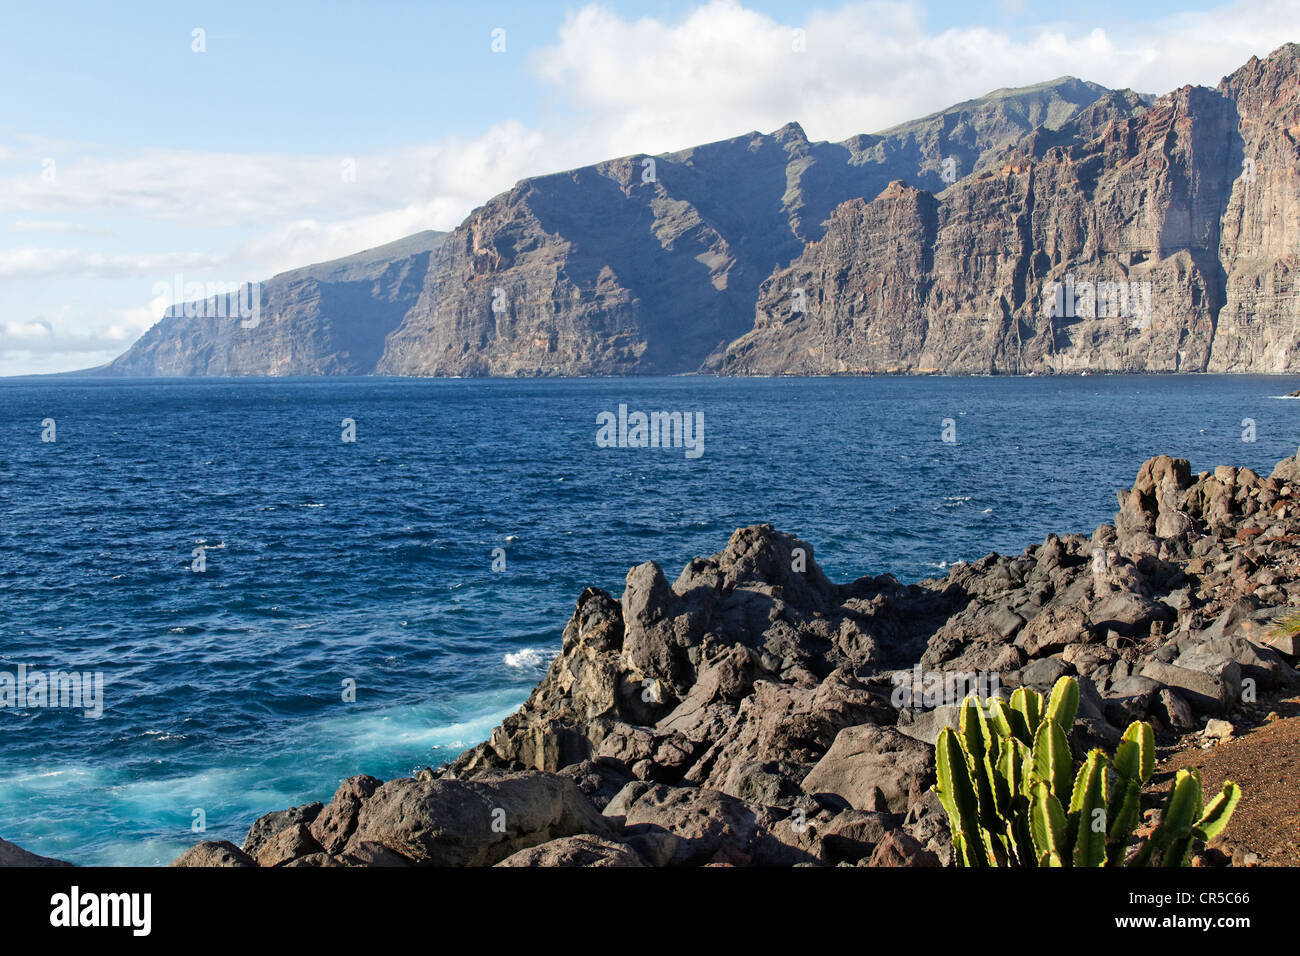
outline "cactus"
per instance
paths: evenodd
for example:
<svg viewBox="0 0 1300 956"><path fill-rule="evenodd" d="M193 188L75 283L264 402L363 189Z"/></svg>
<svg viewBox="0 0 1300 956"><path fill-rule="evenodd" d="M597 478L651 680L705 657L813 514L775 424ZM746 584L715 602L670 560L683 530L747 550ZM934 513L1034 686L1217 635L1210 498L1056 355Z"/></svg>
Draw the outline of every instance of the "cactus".
<svg viewBox="0 0 1300 956"><path fill-rule="evenodd" d="M954 735L949 732L943 735L936 745L936 792L949 817L954 853L963 866L975 866L986 865L987 861L978 819L978 806L965 751Z"/></svg>
<svg viewBox="0 0 1300 956"><path fill-rule="evenodd" d="M1108 788L1107 772L1108 758L1101 750L1093 750L1089 754L1073 783L1068 818L1069 828L1074 840L1073 865L1077 867L1102 867L1107 860L1106 792Z"/></svg>
<svg viewBox="0 0 1300 956"><path fill-rule="evenodd" d="M1033 844L1039 866L1063 867L1069 851L1067 820L1058 799L1043 781L1037 780L1033 786L1030 826Z"/></svg>
<svg viewBox="0 0 1300 956"><path fill-rule="evenodd" d="M1076 770L1068 741L1080 699L1077 680L1062 676L1047 700L1030 688L1018 688L1008 700L967 698L961 709L959 727L942 730L936 743L937 794L948 816L957 865L978 867L999 866L1095 867L1123 865L1140 815L1142 789L1151 781L1155 763L1154 735L1150 724L1136 720L1126 730L1112 758L1095 748ZM1242 794L1231 780L1206 807L1198 773L1179 770L1159 825L1131 854L1127 866L1186 866L1194 842L1211 840L1224 830Z"/></svg>

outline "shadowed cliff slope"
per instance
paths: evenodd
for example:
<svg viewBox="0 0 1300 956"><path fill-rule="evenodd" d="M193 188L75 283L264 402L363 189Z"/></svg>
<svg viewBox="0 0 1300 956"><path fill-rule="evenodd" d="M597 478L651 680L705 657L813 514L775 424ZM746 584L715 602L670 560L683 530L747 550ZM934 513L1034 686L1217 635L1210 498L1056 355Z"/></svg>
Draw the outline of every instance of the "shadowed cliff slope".
<svg viewBox="0 0 1300 956"><path fill-rule="evenodd" d="M225 297L225 301L206 300L188 316L184 306L174 307L122 356L95 372L129 377L176 376L289 376L372 373L382 353L384 339L416 301L431 253L447 234L428 231L349 257L289 271L261 283L259 320L250 328L238 314L239 296Z"/></svg>

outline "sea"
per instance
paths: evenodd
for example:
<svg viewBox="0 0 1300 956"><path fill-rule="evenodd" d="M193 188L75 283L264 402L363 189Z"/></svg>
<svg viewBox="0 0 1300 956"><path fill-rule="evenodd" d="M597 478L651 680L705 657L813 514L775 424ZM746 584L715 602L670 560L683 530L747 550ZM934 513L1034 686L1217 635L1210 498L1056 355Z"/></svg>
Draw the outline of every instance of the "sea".
<svg viewBox="0 0 1300 956"><path fill-rule="evenodd" d="M1052 532L1088 532L1110 520L1143 459L1162 453L1189 459L1195 472L1230 463L1266 473L1300 444L1300 404L1282 398L1298 384L1285 376L1071 376L1067 377L659 378L537 380L305 379L120 380L60 377L0 380L0 836L34 852L84 865L164 865L199 840L242 840L253 819L266 812L329 797L343 778L362 772L386 779L444 763L478 742L524 701L554 656L577 597L589 585L620 595L628 568L653 559L672 580L692 557L721 551L733 529L766 521L811 543L820 566L837 582L888 572L905 582L944 575L954 562L1021 550ZM84 674L85 695L33 698L33 674ZM638 415L655 424L652 444ZM692 425L688 446L676 423Z"/></svg>

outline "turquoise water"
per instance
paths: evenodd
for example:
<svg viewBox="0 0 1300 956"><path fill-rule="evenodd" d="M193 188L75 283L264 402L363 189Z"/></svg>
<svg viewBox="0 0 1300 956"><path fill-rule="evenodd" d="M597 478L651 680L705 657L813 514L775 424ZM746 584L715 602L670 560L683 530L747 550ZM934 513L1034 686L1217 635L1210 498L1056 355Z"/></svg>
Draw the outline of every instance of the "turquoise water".
<svg viewBox="0 0 1300 956"><path fill-rule="evenodd" d="M252 381L0 380L0 673L37 669L103 673L104 713L96 720L60 707L0 708L0 835L33 851L86 864L162 864L199 839L242 839L249 822L266 811L329 796L341 778L361 771L385 778L441 763L486 737L492 726L524 700L555 651L577 595L591 584L619 593L628 567L654 558L674 577L691 557L720 550L734 527L767 520L812 542L823 567L838 581L888 571L907 581L943 573L948 562L1021 549L1051 531L1090 531L1115 513L1115 489L1129 485L1141 460L1161 452L1189 458L1195 471L1228 462L1267 470L1300 443L1299 404L1277 399L1297 383L1282 377L1093 377L1075 378L728 380L701 378L541 381L347 379ZM597 414L636 409L703 414L703 455L691 459L682 448L597 448ZM343 419L356 422L356 442L343 442ZM56 441L42 442L43 420L54 419ZM1255 421L1255 442L1241 440L1246 418ZM191 571L199 547L206 570ZM191 829L201 810L206 832Z"/></svg>

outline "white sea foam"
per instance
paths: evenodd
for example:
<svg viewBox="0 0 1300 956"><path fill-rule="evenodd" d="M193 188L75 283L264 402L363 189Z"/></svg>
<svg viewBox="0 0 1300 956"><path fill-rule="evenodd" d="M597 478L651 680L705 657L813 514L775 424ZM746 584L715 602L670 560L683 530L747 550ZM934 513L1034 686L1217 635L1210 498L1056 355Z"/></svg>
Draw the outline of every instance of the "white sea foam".
<svg viewBox="0 0 1300 956"><path fill-rule="evenodd" d="M540 669L548 666L550 662L556 655L555 651L536 648L527 648L522 650L505 654L503 658L504 664L508 667L519 669Z"/></svg>
<svg viewBox="0 0 1300 956"><path fill-rule="evenodd" d="M280 742L268 758L255 765L244 762L146 779L133 779L113 768L78 765L25 767L20 773L0 767L0 832L18 831L22 813L6 812L38 796L49 807L105 806L104 818L113 820L112 828L90 828L86 813L52 810L44 824L28 831L24 843L45 854L93 865L162 865L201 839L240 841L252 821L261 814L312 798L327 800L338 781L358 767L380 767L392 761L395 750L409 766L423 766L487 738L494 726L519 707L519 690L503 689L462 696L453 712L430 706L405 706L356 715L346 713L300 725L292 743ZM320 756L323 767L310 793L300 792L303 752ZM194 808L206 810L206 837L191 831ZM152 742L174 739L169 733L154 728L143 733Z"/></svg>

